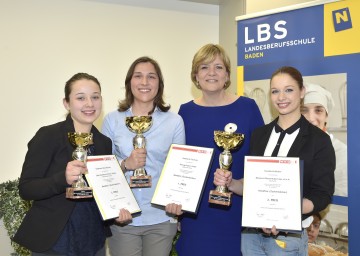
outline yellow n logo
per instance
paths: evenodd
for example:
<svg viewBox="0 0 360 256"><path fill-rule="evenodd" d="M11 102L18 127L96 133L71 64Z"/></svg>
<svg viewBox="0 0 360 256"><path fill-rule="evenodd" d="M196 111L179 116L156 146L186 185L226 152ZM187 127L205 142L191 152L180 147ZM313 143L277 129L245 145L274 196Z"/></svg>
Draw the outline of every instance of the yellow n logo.
<svg viewBox="0 0 360 256"><path fill-rule="evenodd" d="M337 25L338 24L342 22L340 21L347 22L348 22L349 19L348 14L345 10L344 11L335 13L335 17Z"/></svg>
<svg viewBox="0 0 360 256"><path fill-rule="evenodd" d="M335 32L336 32L352 28L352 23L349 8L342 8L344 9L334 10L332 13L333 20Z"/></svg>

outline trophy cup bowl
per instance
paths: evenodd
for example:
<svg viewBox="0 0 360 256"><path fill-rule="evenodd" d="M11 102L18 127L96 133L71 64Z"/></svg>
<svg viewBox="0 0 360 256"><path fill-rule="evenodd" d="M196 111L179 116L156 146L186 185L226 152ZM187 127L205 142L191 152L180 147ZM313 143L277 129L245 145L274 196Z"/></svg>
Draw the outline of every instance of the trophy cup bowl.
<svg viewBox="0 0 360 256"><path fill-rule="evenodd" d="M143 134L151 128L152 124L152 116L133 116L131 117L126 117L125 122L128 129L136 134L133 140L133 145L134 149L141 148L146 148L146 140ZM130 182L129 186L133 188L136 187L151 187L152 183L151 175L148 175L144 167L141 167L134 170L133 174L130 178Z"/></svg>
<svg viewBox="0 0 360 256"><path fill-rule="evenodd" d="M236 149L237 147L241 145L244 139L244 135L239 133L235 133L237 128L236 124L230 123L225 126L224 131L214 131L214 139L218 147L219 146L225 150L220 154L219 159L220 168L225 171L229 170L232 163L232 156L230 150ZM230 192L226 186L217 186L215 190L211 190L209 196L209 202L211 203L229 206L231 205L231 198L232 192Z"/></svg>
<svg viewBox="0 0 360 256"><path fill-rule="evenodd" d="M87 152L85 147L92 143L92 133L68 132L68 138L71 144L76 147L72 154L72 158L86 163L87 157ZM93 197L92 188L88 186L84 179L82 174L80 174L77 181L72 184L72 186L66 189L66 198L72 199L76 199L89 198Z"/></svg>

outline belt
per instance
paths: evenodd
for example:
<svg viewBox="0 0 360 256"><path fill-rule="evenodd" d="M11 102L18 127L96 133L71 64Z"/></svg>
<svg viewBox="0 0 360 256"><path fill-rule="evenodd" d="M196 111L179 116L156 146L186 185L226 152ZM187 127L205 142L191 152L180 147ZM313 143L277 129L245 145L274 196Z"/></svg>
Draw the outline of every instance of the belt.
<svg viewBox="0 0 360 256"><path fill-rule="evenodd" d="M266 233L260 228L250 228L246 227L248 228L244 228L241 230L245 233L257 234L261 234L264 237L275 238L275 239L279 236L290 237L301 238L302 234L303 233L294 233L281 231L276 235Z"/></svg>

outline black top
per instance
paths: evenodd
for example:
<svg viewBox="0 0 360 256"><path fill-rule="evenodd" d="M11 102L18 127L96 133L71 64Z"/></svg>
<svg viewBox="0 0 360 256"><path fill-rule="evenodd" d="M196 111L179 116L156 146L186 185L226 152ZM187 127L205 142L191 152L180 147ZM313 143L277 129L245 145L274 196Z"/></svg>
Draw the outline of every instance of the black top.
<svg viewBox="0 0 360 256"><path fill-rule="evenodd" d="M66 225L77 203L76 200L72 200L66 199L65 193L68 186L65 176L65 171L67 163L72 160L72 153L74 149L68 139L68 132L73 132L75 131L72 119L69 115L65 121L40 128L28 144L28 151L25 158L19 184L19 194L25 200L33 200L32 208L28 212L13 239L15 242L29 249L34 252L42 252L50 250L58 240ZM91 130L93 134L93 141L96 146L96 155L105 155L112 154L112 144L110 139L102 134L93 126ZM105 234L110 235L110 230L107 224L102 222ZM78 232L87 232L81 226ZM88 221L87 216L82 217ZM95 218L94 222L100 221Z"/></svg>
<svg viewBox="0 0 360 256"><path fill-rule="evenodd" d="M330 138L327 133L323 132L322 130L308 122L302 115L300 121L300 128L299 133L296 138L288 153L287 157L298 157L304 161L304 172L303 193L303 197L312 201L314 205L313 212L303 215L303 219L326 208L331 201L332 196L334 192L335 153ZM272 131L278 120L278 118L270 123L262 127L256 129L252 134L250 145L250 155L259 156L263 156Z"/></svg>

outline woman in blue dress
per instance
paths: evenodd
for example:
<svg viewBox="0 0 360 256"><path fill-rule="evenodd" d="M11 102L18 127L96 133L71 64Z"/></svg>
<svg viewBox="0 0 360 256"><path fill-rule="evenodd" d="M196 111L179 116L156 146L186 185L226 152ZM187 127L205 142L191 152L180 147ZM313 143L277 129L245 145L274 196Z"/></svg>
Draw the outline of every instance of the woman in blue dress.
<svg viewBox="0 0 360 256"><path fill-rule="evenodd" d="M177 251L180 256L205 255L209 256L216 255L239 256L240 252L242 198L236 195L232 197L231 207L208 203L209 192L215 189L213 182L213 174L219 166L219 155L224 149L217 147L214 138L214 130L223 130L229 122L237 125L236 133L241 133L245 135L245 139L240 147L232 152L233 160L231 168L234 179L241 179L243 175L243 163L244 157L249 151L250 136L254 129L264 124L259 110L254 100L244 97L239 97L225 91L230 85L230 61L221 45L207 44L200 49L194 56L192 64L191 78L196 87L203 93L200 97L187 103L181 105L179 112L185 122L186 143L190 145L215 148L214 160L210 168L210 173L206 182L197 215L185 213L181 216L181 234L177 244Z"/></svg>

